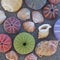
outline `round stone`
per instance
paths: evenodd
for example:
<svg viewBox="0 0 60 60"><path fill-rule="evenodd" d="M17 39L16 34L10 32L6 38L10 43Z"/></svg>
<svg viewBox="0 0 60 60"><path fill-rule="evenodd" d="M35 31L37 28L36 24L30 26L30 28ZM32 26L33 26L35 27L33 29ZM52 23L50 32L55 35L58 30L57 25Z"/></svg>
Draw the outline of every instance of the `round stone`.
<svg viewBox="0 0 60 60"><path fill-rule="evenodd" d="M44 7L45 3L46 5L47 0L25 0L26 5L31 8L35 10L42 9L40 8Z"/></svg>
<svg viewBox="0 0 60 60"><path fill-rule="evenodd" d="M10 12L15 12L19 10L21 8L22 4L22 0L1 0L2 7L7 11Z"/></svg>
<svg viewBox="0 0 60 60"><path fill-rule="evenodd" d="M60 19L58 19L54 26L54 34L57 39L60 40Z"/></svg>

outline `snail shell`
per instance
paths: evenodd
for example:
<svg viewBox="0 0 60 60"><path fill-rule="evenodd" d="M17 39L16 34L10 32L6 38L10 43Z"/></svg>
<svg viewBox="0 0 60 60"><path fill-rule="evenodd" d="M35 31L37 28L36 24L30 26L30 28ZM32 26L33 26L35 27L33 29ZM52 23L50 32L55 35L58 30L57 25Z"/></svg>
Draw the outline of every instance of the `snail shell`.
<svg viewBox="0 0 60 60"><path fill-rule="evenodd" d="M35 50L36 53L39 57L44 56L50 56L56 53L58 45L58 41L52 40L48 41L43 41L38 44Z"/></svg>

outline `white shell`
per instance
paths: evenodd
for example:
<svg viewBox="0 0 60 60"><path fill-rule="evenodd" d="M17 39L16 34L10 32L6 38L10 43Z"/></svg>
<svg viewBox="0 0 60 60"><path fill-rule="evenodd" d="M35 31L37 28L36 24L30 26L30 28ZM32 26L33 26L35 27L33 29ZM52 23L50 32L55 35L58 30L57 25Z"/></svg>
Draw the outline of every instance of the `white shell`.
<svg viewBox="0 0 60 60"><path fill-rule="evenodd" d="M6 53L6 58L9 60L18 60L18 56L17 55L14 51L9 51L11 52Z"/></svg>
<svg viewBox="0 0 60 60"><path fill-rule="evenodd" d="M15 12L19 10L21 8L22 4L22 0L1 0L2 7L7 11L10 12Z"/></svg>
<svg viewBox="0 0 60 60"><path fill-rule="evenodd" d="M37 60L37 56L32 53L28 55L25 57L25 60Z"/></svg>
<svg viewBox="0 0 60 60"><path fill-rule="evenodd" d="M38 39L42 38L46 38L49 34L49 30L52 26L48 24L44 24L40 26L39 25L38 31L39 29L38 35Z"/></svg>
<svg viewBox="0 0 60 60"><path fill-rule="evenodd" d="M30 10L26 8L21 9L17 14L17 17L22 20L24 21L28 19L30 19Z"/></svg>
<svg viewBox="0 0 60 60"><path fill-rule="evenodd" d="M55 40L52 40L48 41L43 41L39 43L36 47L35 51L36 53L39 57L46 56L50 56L56 53L58 45L58 42L60 42Z"/></svg>
<svg viewBox="0 0 60 60"><path fill-rule="evenodd" d="M32 18L35 23L40 23L44 22L44 18L41 13L37 11L33 11L32 14Z"/></svg>
<svg viewBox="0 0 60 60"><path fill-rule="evenodd" d="M25 30L28 32L34 32L35 28L35 24L33 22L29 21L25 22L23 24L24 31Z"/></svg>
<svg viewBox="0 0 60 60"><path fill-rule="evenodd" d="M5 11L0 10L0 24L2 24L6 18L6 16L4 12Z"/></svg>

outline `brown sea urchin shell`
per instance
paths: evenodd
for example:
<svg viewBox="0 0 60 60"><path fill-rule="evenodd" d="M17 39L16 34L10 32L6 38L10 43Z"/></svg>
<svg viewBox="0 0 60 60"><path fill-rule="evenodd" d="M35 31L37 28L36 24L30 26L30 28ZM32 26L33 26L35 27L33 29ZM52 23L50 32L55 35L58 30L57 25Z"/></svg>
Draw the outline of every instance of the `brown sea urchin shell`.
<svg viewBox="0 0 60 60"><path fill-rule="evenodd" d="M58 14L58 10L57 6L56 6L52 4L49 4L45 6L43 10L43 14L45 18L52 19L56 18L56 17Z"/></svg>
<svg viewBox="0 0 60 60"><path fill-rule="evenodd" d="M25 30L28 32L34 32L35 28L35 24L33 22L29 21L25 22L23 24L24 31Z"/></svg>
<svg viewBox="0 0 60 60"><path fill-rule="evenodd" d="M39 57L44 56L50 56L56 53L58 45L58 41L54 40L49 40L51 41L43 41L38 44L35 50L36 53Z"/></svg>
<svg viewBox="0 0 60 60"><path fill-rule="evenodd" d="M10 60L18 60L18 55L13 51L11 51L5 54L7 59Z"/></svg>

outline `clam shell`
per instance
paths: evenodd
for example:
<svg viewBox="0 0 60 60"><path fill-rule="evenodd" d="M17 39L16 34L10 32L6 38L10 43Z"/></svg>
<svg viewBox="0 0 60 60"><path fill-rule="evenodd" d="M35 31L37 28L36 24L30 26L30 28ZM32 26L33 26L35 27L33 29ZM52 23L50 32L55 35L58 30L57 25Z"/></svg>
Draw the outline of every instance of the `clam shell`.
<svg viewBox="0 0 60 60"><path fill-rule="evenodd" d="M28 19L30 19L30 10L26 8L21 9L17 14L17 17L22 20L24 21Z"/></svg>
<svg viewBox="0 0 60 60"><path fill-rule="evenodd" d="M37 11L33 11L32 14L32 20L36 23L43 23L44 22L44 18L41 13Z"/></svg>
<svg viewBox="0 0 60 60"><path fill-rule="evenodd" d="M18 55L13 51L9 51L11 52L6 53L6 58L9 60L18 60Z"/></svg>
<svg viewBox="0 0 60 60"><path fill-rule="evenodd" d="M6 17L5 12L1 10L0 11L0 24L1 24L5 21Z"/></svg>
<svg viewBox="0 0 60 60"><path fill-rule="evenodd" d="M29 21L25 22L23 24L24 31L25 30L28 32L34 32L35 28L35 24L33 22Z"/></svg>

